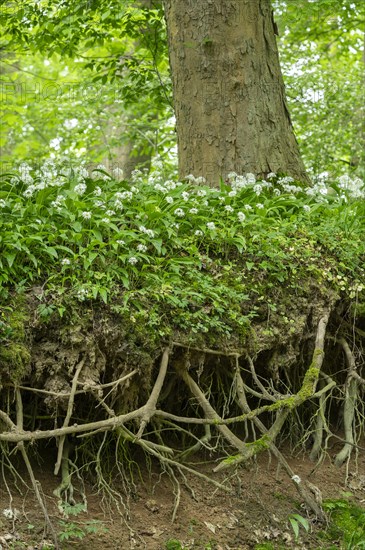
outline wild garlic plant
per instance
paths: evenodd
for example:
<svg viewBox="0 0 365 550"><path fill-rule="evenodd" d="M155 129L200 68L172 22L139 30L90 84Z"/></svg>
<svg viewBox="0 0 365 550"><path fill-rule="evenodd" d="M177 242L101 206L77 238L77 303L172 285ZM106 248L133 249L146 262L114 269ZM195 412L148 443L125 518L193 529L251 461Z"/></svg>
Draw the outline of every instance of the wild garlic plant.
<svg viewBox="0 0 365 550"><path fill-rule="evenodd" d="M241 303L247 300L251 290L246 274L264 273L268 280L282 282L308 268L320 278L331 282L341 290L362 291L361 265L356 265L354 249L362 243L365 189L363 181L344 176L332 184L323 175L310 187L304 187L289 177L269 173L265 180L259 180L252 174L238 175L232 172L219 188L208 188L203 177L187 175L183 182L163 178L163 166L156 165L149 176L135 170L130 182L125 180L119 167L109 174L102 165L88 171L84 165L77 166L57 165L50 160L36 169L23 162L15 173L3 175L0 190L0 249L0 285L4 293L12 284L25 287L41 282L44 287L61 295L67 293L82 301L100 298L107 304L115 294L122 294L125 304L138 298L140 303L144 292L154 295L156 300L190 311L204 307L209 311L222 312L226 307L227 293L232 303ZM324 249L341 258L344 269L339 272L338 262L322 258ZM236 272L236 284L228 281L231 270ZM347 238L345 250L341 238Z"/></svg>

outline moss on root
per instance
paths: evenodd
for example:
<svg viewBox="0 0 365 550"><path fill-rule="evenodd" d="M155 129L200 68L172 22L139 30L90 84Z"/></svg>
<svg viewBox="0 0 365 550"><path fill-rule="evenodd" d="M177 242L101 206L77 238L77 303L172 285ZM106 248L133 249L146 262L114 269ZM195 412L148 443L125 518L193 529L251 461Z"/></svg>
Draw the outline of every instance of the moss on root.
<svg viewBox="0 0 365 550"><path fill-rule="evenodd" d="M27 304L18 296L2 314L2 337L0 340L0 381L3 381L6 376L13 383L19 383L29 372L31 358L31 354L27 340L26 326L29 321L29 314Z"/></svg>

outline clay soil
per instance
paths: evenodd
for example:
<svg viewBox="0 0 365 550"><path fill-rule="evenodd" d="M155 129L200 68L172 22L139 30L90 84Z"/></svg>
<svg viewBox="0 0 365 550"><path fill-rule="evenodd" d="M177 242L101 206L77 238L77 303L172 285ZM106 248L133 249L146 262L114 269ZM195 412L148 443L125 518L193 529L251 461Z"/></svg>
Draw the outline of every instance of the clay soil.
<svg viewBox="0 0 365 550"><path fill-rule="evenodd" d="M127 520L121 519L114 504L102 499L89 479L86 488L88 510L66 520L84 528L90 521L99 520L98 533L87 534L83 539L71 538L60 543L60 549L97 550L101 549L120 550L144 549L151 550L175 550L172 540L179 541L183 549L210 550L238 550L255 549L257 545L270 542L273 548L302 548L313 549L341 547L339 541L322 542L318 535L323 529L301 504L295 488L284 472L279 469L276 461L266 453L248 467L215 475L215 479L228 482L233 490L232 494L224 494L213 486L198 478L189 474L185 480L177 475L180 482L180 502L174 523L172 520L176 491L167 473L161 473L156 464L147 469L145 464L134 478L136 490L129 500L130 514ZM50 536L44 533L44 518L32 490L24 490L21 496L13 485L8 486L13 499L10 504L9 494L2 479L0 489L0 549L23 548L29 550L52 548ZM321 490L323 498L341 498L351 493L351 498L365 508L365 453L360 454L348 467L348 473L346 482L346 466L339 470L332 463L331 458L338 448L333 448L327 458L313 474L314 464L302 453L296 456L286 451L286 456L293 470L303 479L307 479ZM44 492L50 517L58 533L65 529L52 492L59 482L53 475L51 457L45 457L43 465L34 465L34 470ZM311 528L307 535L304 530L297 542L287 517L294 513L307 517ZM202 472L210 476L214 464L205 460L196 467ZM17 509L16 521L4 517L4 509Z"/></svg>

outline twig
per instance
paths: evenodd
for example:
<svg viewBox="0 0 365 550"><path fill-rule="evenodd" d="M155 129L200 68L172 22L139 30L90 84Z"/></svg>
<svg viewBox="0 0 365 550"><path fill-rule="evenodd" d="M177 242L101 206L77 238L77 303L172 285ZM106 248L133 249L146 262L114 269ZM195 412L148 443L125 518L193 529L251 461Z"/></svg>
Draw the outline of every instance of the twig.
<svg viewBox="0 0 365 550"><path fill-rule="evenodd" d="M270 394L260 381L257 376L252 358L249 356L247 356L252 376L254 381L259 389L261 390L262 394L262 398L275 402L278 400L275 397Z"/></svg>
<svg viewBox="0 0 365 550"><path fill-rule="evenodd" d="M228 357L240 357L244 354L243 353L238 351L228 352L223 351L219 350L215 350L207 348L201 348L195 347L185 344L183 344L179 342L173 341L171 346L182 347L189 350L190 350L212 355L218 355Z"/></svg>
<svg viewBox="0 0 365 550"><path fill-rule="evenodd" d="M87 393L93 390L100 390L115 386L125 381L133 376L138 373L138 369L134 369L133 371L122 377L114 381L104 384L87 385L83 382L77 382L78 385L84 385L83 389L77 390L75 391L74 395L78 395ZM71 396L71 392L58 392L25 386L20 385L16 387L22 390L51 396L63 398ZM13 384L5 384L6 387L15 387Z"/></svg>

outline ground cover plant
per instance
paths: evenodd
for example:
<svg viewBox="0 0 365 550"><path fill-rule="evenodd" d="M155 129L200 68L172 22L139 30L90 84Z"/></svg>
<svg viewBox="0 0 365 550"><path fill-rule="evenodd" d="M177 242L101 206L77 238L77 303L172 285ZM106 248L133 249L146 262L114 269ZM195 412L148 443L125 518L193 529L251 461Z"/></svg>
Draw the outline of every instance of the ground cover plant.
<svg viewBox="0 0 365 550"><path fill-rule="evenodd" d="M333 438L343 444L334 461L340 466L357 453L364 428L363 403L364 380L362 351L364 335L364 183L358 178L342 177L332 182L323 175L307 188L287 176L272 174L258 181L253 174L230 174L217 190L209 188L201 177L188 176L184 181L167 180L160 164L148 176L136 170L131 181L124 180L120 169L110 174L101 166L89 171L83 166L57 165L51 161L35 168L23 163L18 171L4 175L0 193L1 219L1 414L4 475L18 476L12 457L14 445L21 451L49 529L58 540L28 459L42 452L44 441L55 442L55 474L62 477L55 490L60 510L83 501L82 477L94 476L96 488L113 502L122 514L128 515L128 497L134 486L131 470L136 447L170 474L176 494L173 518L180 502L180 481L186 472L194 473L221 490L230 493L230 483L217 481L214 473L234 468L269 449L282 465L308 509L320 519L325 519L328 509L321 507L320 490L298 477L279 450L279 442L287 437L292 444L308 448L312 459L321 463ZM211 477L193 468L194 455L201 452L217 460ZM125 490L117 492L111 479L120 478ZM343 415L341 426L337 426L339 409Z"/></svg>

